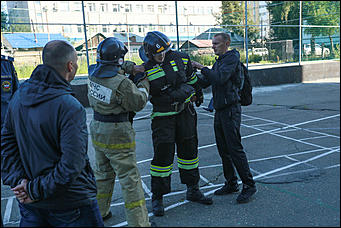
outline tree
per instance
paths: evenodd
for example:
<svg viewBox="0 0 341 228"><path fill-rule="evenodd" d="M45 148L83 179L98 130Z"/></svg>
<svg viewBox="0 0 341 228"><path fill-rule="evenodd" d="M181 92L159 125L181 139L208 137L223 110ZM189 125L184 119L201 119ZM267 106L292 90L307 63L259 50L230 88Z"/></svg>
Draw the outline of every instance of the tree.
<svg viewBox="0 0 341 228"><path fill-rule="evenodd" d="M6 12L2 11L1 12L1 31L5 31L8 26L7 21L7 16Z"/></svg>
<svg viewBox="0 0 341 228"><path fill-rule="evenodd" d="M246 1L222 1L221 11L219 14L215 15L218 25L219 24L223 26L228 25L244 25L245 23L245 5ZM260 35L260 28L255 26L252 26L248 27L248 38L251 40L258 38ZM245 29L244 26L234 26L229 29L230 30L236 34L243 37ZM251 10L248 10L248 15L247 19L248 25L252 24L256 24L255 23L252 18L252 14Z"/></svg>
<svg viewBox="0 0 341 228"><path fill-rule="evenodd" d="M304 18L304 22L309 25L317 25L340 26L340 2L336 1L310 1L308 2L304 2L303 6ZM319 36L323 36L327 35L330 40L331 50L332 48L331 54L334 55L334 48L332 36L339 32L339 27L309 27L304 29L304 33L312 35L311 44L311 53L315 53L315 37Z"/></svg>
<svg viewBox="0 0 341 228"><path fill-rule="evenodd" d="M269 11L270 17L269 15L271 25L294 25L293 27L270 27L270 37L274 40L294 40L294 46L297 45L299 36L299 28L295 25L299 25L299 1L267 1L267 10Z"/></svg>

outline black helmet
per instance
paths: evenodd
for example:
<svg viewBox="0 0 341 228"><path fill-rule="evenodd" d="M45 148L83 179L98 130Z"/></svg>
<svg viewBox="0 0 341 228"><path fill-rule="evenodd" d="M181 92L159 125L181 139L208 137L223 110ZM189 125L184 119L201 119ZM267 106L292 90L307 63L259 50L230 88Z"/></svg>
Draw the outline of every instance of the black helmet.
<svg viewBox="0 0 341 228"><path fill-rule="evenodd" d="M145 38L144 39L143 44L145 52L145 53L149 59L152 59L154 55L169 51L171 48L171 42L169 38L165 35L162 33L158 31L154 31L152 32L148 32Z"/></svg>
<svg viewBox="0 0 341 228"><path fill-rule="evenodd" d="M124 61L124 57L128 50L123 43L116 38L114 37L109 37L105 39L98 45L97 50L97 62L102 64L117 65L122 65Z"/></svg>

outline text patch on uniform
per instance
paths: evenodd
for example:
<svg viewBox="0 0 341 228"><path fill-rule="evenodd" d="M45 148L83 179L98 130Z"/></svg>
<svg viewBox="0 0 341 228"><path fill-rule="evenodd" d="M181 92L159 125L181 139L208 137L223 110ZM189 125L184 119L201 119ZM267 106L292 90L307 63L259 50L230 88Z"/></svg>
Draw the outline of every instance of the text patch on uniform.
<svg viewBox="0 0 341 228"><path fill-rule="evenodd" d="M96 83L92 81L90 81L89 84L89 88L90 92L89 94L96 99L108 104L110 104L110 99L112 92L112 90L108 88Z"/></svg>

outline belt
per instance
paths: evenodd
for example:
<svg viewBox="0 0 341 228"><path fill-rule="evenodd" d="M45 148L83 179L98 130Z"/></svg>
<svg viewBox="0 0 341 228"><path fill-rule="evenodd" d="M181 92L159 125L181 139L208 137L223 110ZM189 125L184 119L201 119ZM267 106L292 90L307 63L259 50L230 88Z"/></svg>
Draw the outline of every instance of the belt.
<svg viewBox="0 0 341 228"><path fill-rule="evenodd" d="M184 103L174 102L174 103L167 105L155 105L153 109L153 112L181 112L186 107L188 103Z"/></svg>
<svg viewBox="0 0 341 228"><path fill-rule="evenodd" d="M125 122L129 121L129 117L128 113L112 114L108 115L104 115L99 113L95 111L94 112L94 120L100 121L103 122Z"/></svg>

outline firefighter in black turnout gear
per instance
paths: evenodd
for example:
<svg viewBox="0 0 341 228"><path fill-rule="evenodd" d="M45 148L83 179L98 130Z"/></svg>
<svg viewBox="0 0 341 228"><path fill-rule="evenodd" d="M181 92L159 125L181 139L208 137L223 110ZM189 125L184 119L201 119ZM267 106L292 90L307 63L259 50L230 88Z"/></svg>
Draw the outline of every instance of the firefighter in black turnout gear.
<svg viewBox="0 0 341 228"><path fill-rule="evenodd" d="M168 37L157 31L147 33L143 43L145 53L149 60L144 64L146 76L150 83L150 101L153 105L153 109L151 117L152 121L151 125L154 154L150 169L151 177L152 206L154 215L159 216L164 216L163 196L171 191L171 176L175 151L175 143L177 150L177 159L181 182L187 186L186 199L204 204L213 204L212 199L204 196L199 189L198 183L200 178L198 166L198 162L197 115L192 102L195 102L198 108L203 101L203 95L201 87L198 85L196 72L193 69L188 55L180 52L171 50L171 43Z"/></svg>

